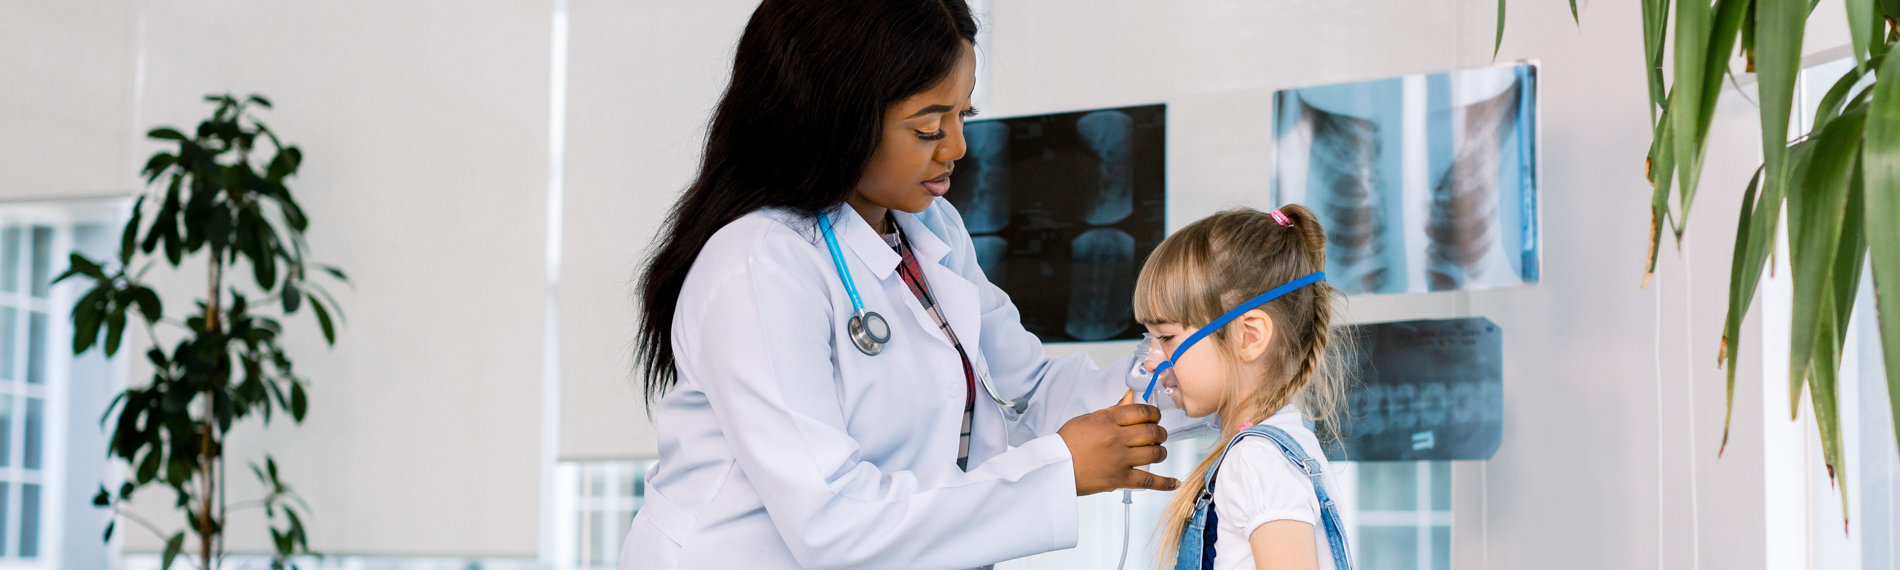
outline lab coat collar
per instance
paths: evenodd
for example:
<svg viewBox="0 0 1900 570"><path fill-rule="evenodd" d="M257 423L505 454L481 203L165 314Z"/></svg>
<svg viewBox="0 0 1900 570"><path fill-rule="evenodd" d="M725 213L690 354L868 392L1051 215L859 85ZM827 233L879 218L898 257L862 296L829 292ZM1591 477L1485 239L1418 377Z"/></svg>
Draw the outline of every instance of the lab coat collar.
<svg viewBox="0 0 1900 570"><path fill-rule="evenodd" d="M921 262L932 263L940 263L942 259L949 252L950 247L923 223L916 215L900 212L894 212L894 218L912 247L914 256Z"/></svg>
<svg viewBox="0 0 1900 570"><path fill-rule="evenodd" d="M876 279L880 281L890 278L901 261L900 257L857 212L848 205L841 205L833 215L832 222L838 233L838 239L849 246L860 261L871 269ZM912 247L914 256L922 263L939 263L949 251L950 247L913 215L899 211L893 211L893 217Z"/></svg>
<svg viewBox="0 0 1900 570"><path fill-rule="evenodd" d="M838 239L852 250L859 260L869 268L878 282L888 279L894 272L901 259L897 254L857 212L847 204L839 206L833 214L832 222Z"/></svg>

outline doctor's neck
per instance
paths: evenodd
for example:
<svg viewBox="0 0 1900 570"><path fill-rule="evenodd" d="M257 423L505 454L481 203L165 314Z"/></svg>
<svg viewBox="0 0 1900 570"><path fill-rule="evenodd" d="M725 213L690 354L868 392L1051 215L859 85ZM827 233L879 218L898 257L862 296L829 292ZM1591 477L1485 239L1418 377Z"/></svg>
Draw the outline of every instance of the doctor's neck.
<svg viewBox="0 0 1900 570"><path fill-rule="evenodd" d="M855 211L878 233L882 234L890 231L887 222L887 216L888 208L874 204L860 194L854 193L846 199L846 203Z"/></svg>

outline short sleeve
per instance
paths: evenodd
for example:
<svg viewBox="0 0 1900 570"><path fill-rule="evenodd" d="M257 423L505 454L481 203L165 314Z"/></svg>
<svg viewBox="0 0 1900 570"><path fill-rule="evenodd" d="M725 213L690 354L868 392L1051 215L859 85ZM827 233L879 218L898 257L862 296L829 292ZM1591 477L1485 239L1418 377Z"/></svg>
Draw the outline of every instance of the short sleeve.
<svg viewBox="0 0 1900 570"><path fill-rule="evenodd" d="M1259 525L1278 520L1294 520L1317 526L1319 507L1311 479L1284 456L1277 446L1264 438L1246 438L1235 445L1223 462L1217 477L1215 492L1215 506L1220 525L1235 530L1242 536L1249 536Z"/></svg>

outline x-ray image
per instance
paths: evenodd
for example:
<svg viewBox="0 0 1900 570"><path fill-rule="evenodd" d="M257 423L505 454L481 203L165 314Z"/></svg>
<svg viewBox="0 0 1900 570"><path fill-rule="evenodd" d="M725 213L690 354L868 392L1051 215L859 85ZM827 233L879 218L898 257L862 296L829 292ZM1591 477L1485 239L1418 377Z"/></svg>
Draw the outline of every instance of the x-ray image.
<svg viewBox="0 0 1900 570"><path fill-rule="evenodd" d="M988 279L1007 293L1021 312L1023 325L1045 342L1090 341L1139 338L1143 328L1133 320L1131 300L1136 276L1147 256L1165 235L1165 105L1155 105L969 122L965 127L967 155L957 162L948 199L959 210L973 239L977 259Z"/></svg>
<svg viewBox="0 0 1900 570"><path fill-rule="evenodd" d="M1340 327L1335 334L1351 335L1356 346L1346 409L1342 411L1343 437L1327 444L1328 459L1361 461L1488 460L1501 446L1503 430L1502 333L1499 327L1484 317L1366 324Z"/></svg>
<svg viewBox="0 0 1900 570"><path fill-rule="evenodd" d="M1540 266L1537 159L1536 65L1525 64L1279 91L1275 93L1274 203L1300 203L1314 210L1327 229L1328 281L1349 293L1398 293L1510 287L1539 281Z"/></svg>

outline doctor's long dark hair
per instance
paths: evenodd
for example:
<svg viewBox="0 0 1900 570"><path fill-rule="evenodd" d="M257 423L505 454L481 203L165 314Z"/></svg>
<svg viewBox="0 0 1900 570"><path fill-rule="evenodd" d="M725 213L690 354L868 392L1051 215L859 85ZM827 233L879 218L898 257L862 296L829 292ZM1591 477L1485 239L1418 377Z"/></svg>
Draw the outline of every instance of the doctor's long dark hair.
<svg viewBox="0 0 1900 570"><path fill-rule="evenodd" d="M677 382L677 368L672 343L672 323L681 288L698 254L717 230L760 207L784 207L812 216L843 203L858 183L881 137L885 109L944 80L954 68L964 42L973 42L978 28L964 0L764 0L752 15L737 46L730 84L713 114L697 178L671 208L639 281L640 326L635 345L648 407Z"/></svg>

